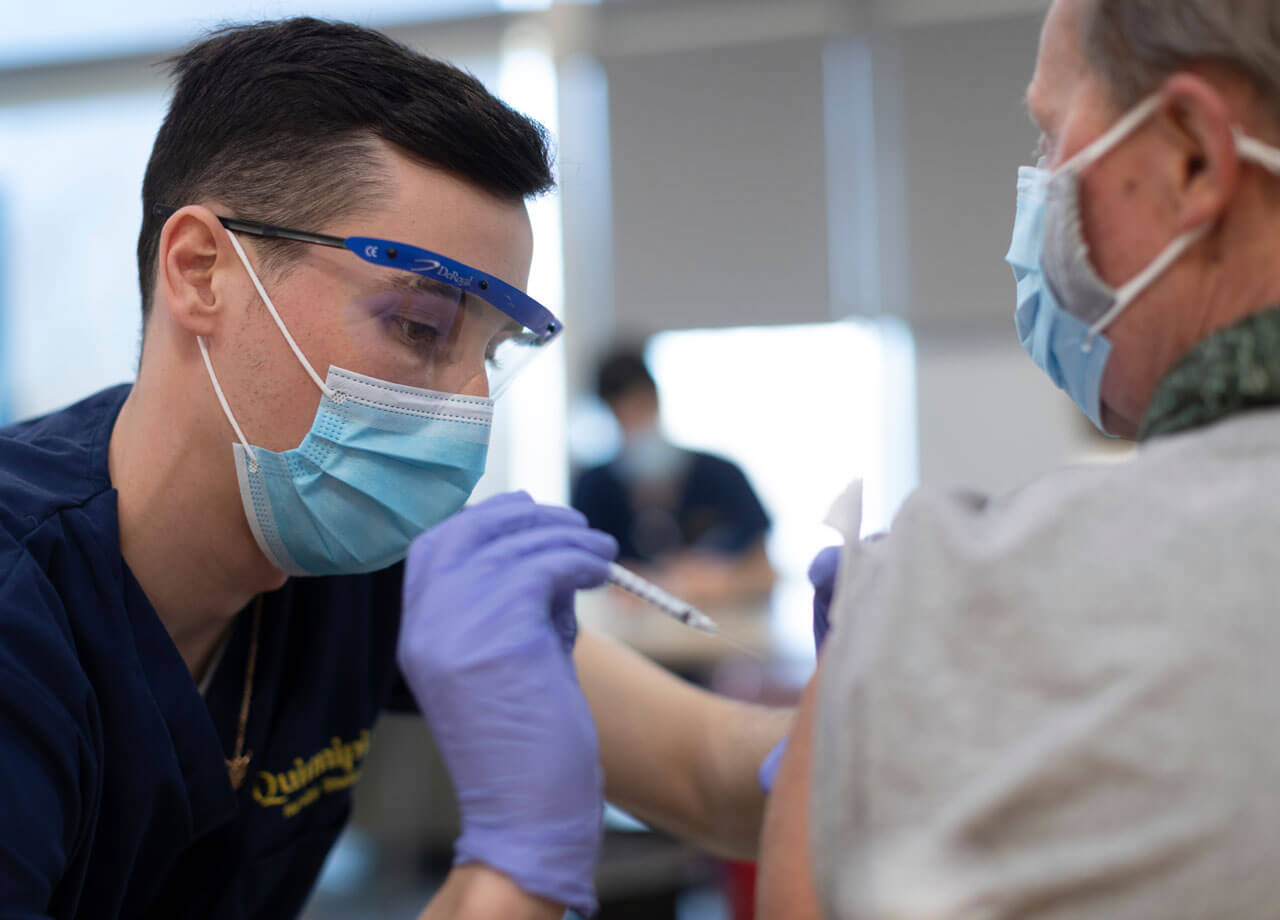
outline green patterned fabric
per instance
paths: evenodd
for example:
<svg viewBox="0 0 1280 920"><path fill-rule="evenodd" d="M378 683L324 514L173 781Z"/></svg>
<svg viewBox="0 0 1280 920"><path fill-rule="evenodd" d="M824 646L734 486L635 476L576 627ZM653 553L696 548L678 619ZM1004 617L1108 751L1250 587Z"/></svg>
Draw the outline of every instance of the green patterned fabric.
<svg viewBox="0 0 1280 920"><path fill-rule="evenodd" d="M1178 432L1210 424L1231 415L1251 409L1280 406L1280 309L1272 309L1252 316L1211 336L1196 346L1158 385L1140 429L1139 440Z"/></svg>

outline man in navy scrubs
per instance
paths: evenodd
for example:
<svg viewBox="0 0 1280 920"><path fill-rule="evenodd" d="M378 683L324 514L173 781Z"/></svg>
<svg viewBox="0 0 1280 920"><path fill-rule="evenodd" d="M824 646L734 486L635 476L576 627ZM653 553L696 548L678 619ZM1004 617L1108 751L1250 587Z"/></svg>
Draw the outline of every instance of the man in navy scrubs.
<svg viewBox="0 0 1280 920"><path fill-rule="evenodd" d="M356 27L296 19L223 31L177 58L175 94L146 171L138 252L145 337L137 380L0 434L0 915L7 917L294 917L346 818L376 717L396 695L403 559L413 538L461 508L483 466L493 400L520 362L558 334L559 321L524 294L533 243L524 201L552 185L545 134L465 74ZM447 611L449 624L480 623L505 585L526 605L544 585L556 627L571 634L571 588L597 582L614 545L574 518L516 495L477 513L481 521L518 519L524 547L487 583L500 533L475 527L415 551L432 590L414 581L399 658L409 684L440 735L464 804L464 856L430 915L557 917L564 906L590 911L590 834L560 842L577 854L576 875L541 888L535 860L556 841L532 836L504 843L508 812L555 795L553 773L519 763L498 781L495 752L468 749L468 725L503 740L470 695L439 679L451 664L422 651L481 648L474 635L432 645L422 616ZM711 698L598 637L579 636L573 659L597 724L605 794L639 815L727 854L753 852L763 807L754 767L785 729L786 717ZM565 739L529 720L518 743L553 752ZM93 246L68 213L60 248ZM574 807L590 815L601 793L586 776ZM595 744L589 717L578 747ZM543 554L534 544L575 547Z"/></svg>
<svg viewBox="0 0 1280 920"><path fill-rule="evenodd" d="M596 393L616 418L622 438L621 450L610 462L583 471L573 486L572 506L585 514L590 525L612 535L618 541L620 560L677 596L700 607L758 600L772 588L776 576L764 548L771 520L741 468L721 456L684 449L668 441L659 426L660 407L657 386L639 349L624 346L606 357L597 371Z"/></svg>

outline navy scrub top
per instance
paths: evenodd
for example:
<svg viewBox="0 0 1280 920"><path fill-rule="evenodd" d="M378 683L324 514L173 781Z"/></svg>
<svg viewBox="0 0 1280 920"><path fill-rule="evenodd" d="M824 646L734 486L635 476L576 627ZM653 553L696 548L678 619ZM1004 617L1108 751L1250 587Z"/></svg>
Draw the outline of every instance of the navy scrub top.
<svg viewBox="0 0 1280 920"><path fill-rule="evenodd" d="M586 516L590 525L611 535L619 542L619 558L653 564L663 556L690 547L733 557L744 553L767 534L771 521L743 471L729 460L704 452L689 451L687 468L676 490L674 507L668 509L638 508L628 487L613 463L588 469L575 482L571 504Z"/></svg>
<svg viewBox="0 0 1280 920"><path fill-rule="evenodd" d="M231 788L224 760L234 748L253 616L242 611L204 698L120 552L116 493L108 479L107 452L110 434L128 386L107 390L65 410L0 432L0 918L75 917L289 918L299 913L328 851L346 820L372 727L397 677L394 656L400 609L400 566L372 575L292 580L265 598L245 748L253 754L239 793Z"/></svg>

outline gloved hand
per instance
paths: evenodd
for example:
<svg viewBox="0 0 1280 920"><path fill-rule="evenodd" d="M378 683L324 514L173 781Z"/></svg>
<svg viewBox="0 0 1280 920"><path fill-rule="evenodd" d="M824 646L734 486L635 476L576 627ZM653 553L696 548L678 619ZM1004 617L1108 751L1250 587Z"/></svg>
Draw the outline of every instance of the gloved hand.
<svg viewBox="0 0 1280 920"><path fill-rule="evenodd" d="M588 529L584 517L571 509L536 505L526 493L499 496L461 512L414 541L406 562L403 614L396 661L434 733L456 790L463 828L455 847L455 864L481 862L506 874L524 889L589 915L596 907L593 877L602 831L602 776L595 725L576 678L570 653L576 634L572 600L574 591L602 584L618 546L610 536Z"/></svg>
<svg viewBox="0 0 1280 920"><path fill-rule="evenodd" d="M842 546L831 546L820 552L813 561L808 572L808 577L815 590L813 605L813 627L816 651L820 653L829 627L829 610L834 590Z"/></svg>
<svg viewBox="0 0 1280 920"><path fill-rule="evenodd" d="M815 590L813 604L813 626L816 653L820 652L829 628L829 610L834 590L842 546L833 546L825 549L816 556L808 572L808 577ZM770 751L763 760L758 772L758 780L762 789L767 793L772 789L787 746L788 737L784 736Z"/></svg>

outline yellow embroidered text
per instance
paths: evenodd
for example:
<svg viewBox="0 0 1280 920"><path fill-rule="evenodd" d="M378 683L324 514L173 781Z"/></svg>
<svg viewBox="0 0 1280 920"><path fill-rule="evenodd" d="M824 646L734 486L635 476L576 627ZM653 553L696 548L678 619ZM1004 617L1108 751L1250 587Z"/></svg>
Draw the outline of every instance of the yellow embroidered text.
<svg viewBox="0 0 1280 920"><path fill-rule="evenodd" d="M284 772L257 771L251 797L262 807L280 806L285 818L291 818L323 795L344 789L355 783L360 775L360 765L368 751L370 732L366 729L355 739L345 742L337 737L332 738L329 746L306 759L294 757L292 768Z"/></svg>

